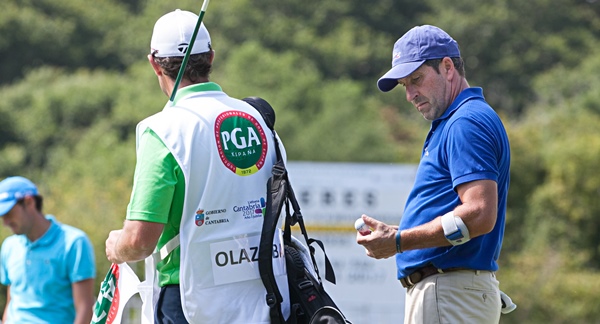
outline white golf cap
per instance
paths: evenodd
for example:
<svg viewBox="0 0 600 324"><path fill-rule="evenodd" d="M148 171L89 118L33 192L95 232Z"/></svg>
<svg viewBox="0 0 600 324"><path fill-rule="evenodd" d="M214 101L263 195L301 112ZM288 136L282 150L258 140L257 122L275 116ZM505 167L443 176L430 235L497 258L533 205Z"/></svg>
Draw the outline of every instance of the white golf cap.
<svg viewBox="0 0 600 324"><path fill-rule="evenodd" d="M174 11L166 14L157 20L155 24L151 40L151 52L157 57L184 57L198 20L198 15L188 11L184 11L177 9ZM198 32L190 54L197 54L211 51L211 42L210 35L202 22Z"/></svg>

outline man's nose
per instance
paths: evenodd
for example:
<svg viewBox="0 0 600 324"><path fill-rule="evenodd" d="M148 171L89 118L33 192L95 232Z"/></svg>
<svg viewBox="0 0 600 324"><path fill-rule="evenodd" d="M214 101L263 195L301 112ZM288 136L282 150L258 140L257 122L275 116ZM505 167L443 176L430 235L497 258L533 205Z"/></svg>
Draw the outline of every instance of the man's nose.
<svg viewBox="0 0 600 324"><path fill-rule="evenodd" d="M405 88L406 92L406 99L408 102L412 102L417 98L418 94L418 92L414 86L407 85Z"/></svg>

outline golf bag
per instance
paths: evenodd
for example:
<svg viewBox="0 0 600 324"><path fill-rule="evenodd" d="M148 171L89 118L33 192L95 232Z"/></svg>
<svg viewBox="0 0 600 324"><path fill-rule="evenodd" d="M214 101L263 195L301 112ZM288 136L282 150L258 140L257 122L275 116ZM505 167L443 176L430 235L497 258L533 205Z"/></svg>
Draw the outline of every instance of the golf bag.
<svg viewBox="0 0 600 324"><path fill-rule="evenodd" d="M345 324L350 323L341 312L335 303L324 289L318 270L314 255L315 250L312 244L317 244L322 249L325 260L325 278L335 285L335 275L321 241L308 237L300 209L289 180L287 171L280 152L278 140L274 129L275 115L273 108L263 98L250 97L242 99L258 110L273 134L277 156L277 161L272 170L272 175L267 182L267 202L259 248L259 271L264 285L267 291L266 300L270 310L271 324L317 324L321 323L336 324ZM291 314L287 321L283 317L281 306L283 299L275 281L272 262L272 247L279 216L282 212L285 205L285 216L283 238L289 289ZM298 224L306 245L291 235L291 226Z"/></svg>

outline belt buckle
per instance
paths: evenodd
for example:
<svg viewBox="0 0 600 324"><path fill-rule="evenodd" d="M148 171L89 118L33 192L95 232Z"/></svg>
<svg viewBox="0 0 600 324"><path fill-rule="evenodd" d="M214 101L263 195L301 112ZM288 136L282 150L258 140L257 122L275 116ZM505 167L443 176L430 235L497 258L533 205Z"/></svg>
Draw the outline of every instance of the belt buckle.
<svg viewBox="0 0 600 324"><path fill-rule="evenodd" d="M421 272L419 271L421 270L418 270L413 273L401 279L400 280L404 287L406 288L410 288L416 285L422 278L423 277ZM413 278L411 276L415 275L414 281Z"/></svg>
<svg viewBox="0 0 600 324"><path fill-rule="evenodd" d="M400 282L404 289L405 288L407 289L413 286L412 285L409 281L409 280L406 279L406 277L399 279Z"/></svg>
<svg viewBox="0 0 600 324"><path fill-rule="evenodd" d="M400 282L403 287L404 288L408 289L409 288L412 286L410 282L405 278L407 277L402 277L404 278L399 279Z"/></svg>

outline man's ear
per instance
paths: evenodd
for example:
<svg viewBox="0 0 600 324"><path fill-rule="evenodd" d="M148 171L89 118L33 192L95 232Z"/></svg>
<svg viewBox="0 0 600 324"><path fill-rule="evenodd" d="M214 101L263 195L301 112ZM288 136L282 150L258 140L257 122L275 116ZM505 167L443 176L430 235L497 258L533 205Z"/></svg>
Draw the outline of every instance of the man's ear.
<svg viewBox="0 0 600 324"><path fill-rule="evenodd" d="M28 208L31 207L35 209L35 203L36 205L35 197L30 195L28 195L23 198L23 204L24 208Z"/></svg>
<svg viewBox="0 0 600 324"><path fill-rule="evenodd" d="M163 73L161 67L155 62L154 57L150 54L148 54L147 58L154 71L156 75L160 77Z"/></svg>
<svg viewBox="0 0 600 324"><path fill-rule="evenodd" d="M211 50L210 63L212 64L214 60L215 56L215 51L213 50Z"/></svg>
<svg viewBox="0 0 600 324"><path fill-rule="evenodd" d="M451 58L447 57L444 57L441 62L440 67L446 74L447 77L452 78L453 73L455 69L454 64Z"/></svg>

